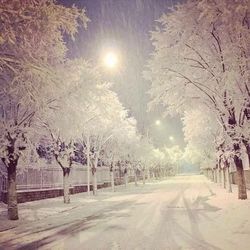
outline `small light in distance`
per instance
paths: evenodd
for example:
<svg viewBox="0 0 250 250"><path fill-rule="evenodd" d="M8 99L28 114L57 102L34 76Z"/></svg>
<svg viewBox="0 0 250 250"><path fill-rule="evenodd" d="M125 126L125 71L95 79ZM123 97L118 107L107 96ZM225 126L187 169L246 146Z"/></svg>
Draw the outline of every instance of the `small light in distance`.
<svg viewBox="0 0 250 250"><path fill-rule="evenodd" d="M174 137L173 136L169 136L169 139L172 143L174 141Z"/></svg>
<svg viewBox="0 0 250 250"><path fill-rule="evenodd" d="M158 127L161 123L161 121L160 120L156 120L155 123Z"/></svg>

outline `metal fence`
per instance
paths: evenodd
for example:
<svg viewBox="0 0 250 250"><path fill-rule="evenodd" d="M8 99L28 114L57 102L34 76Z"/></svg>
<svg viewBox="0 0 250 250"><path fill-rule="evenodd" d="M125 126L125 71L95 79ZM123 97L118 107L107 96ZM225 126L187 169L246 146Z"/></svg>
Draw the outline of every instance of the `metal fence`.
<svg viewBox="0 0 250 250"><path fill-rule="evenodd" d="M17 173L17 189L21 190L28 189L42 189L57 188L61 188L63 183L63 173L60 167L47 166L39 169L32 168L28 168L21 172ZM87 184L87 166L73 166L71 170L69 178L70 178L69 182L71 186L75 186ZM105 182L109 182L110 177L109 176L109 168L107 167L97 168L97 183L102 184Z"/></svg>
<svg viewBox="0 0 250 250"><path fill-rule="evenodd" d="M62 169L58 166L51 164L52 165L47 164L39 168L30 167L20 168L17 171L16 182L17 180L17 190L47 189L62 188L63 182L63 174ZM70 178L70 186L87 185L87 167L80 165L74 165L71 170L69 178ZM108 167L103 166L97 168L97 184L102 184L110 182L110 172ZM0 166L0 194L7 190L7 174L5 166L4 166L1 161ZM91 170L90 172L90 179L91 177ZM121 177L118 173L117 176L119 175Z"/></svg>
<svg viewBox="0 0 250 250"><path fill-rule="evenodd" d="M6 171L4 171L2 166L1 165L0 163L0 202L2 199L2 191L6 191L7 189L7 175Z"/></svg>
<svg viewBox="0 0 250 250"><path fill-rule="evenodd" d="M45 164L39 167L26 166L28 167L19 167L17 170L16 180L17 186L17 190L25 190L29 191L34 190L40 190L62 188L63 186L63 172L61 168L55 163L49 164ZM87 185L87 168L88 167L76 164L72 166L69 178L70 178L69 182L72 187L76 186L80 186ZM110 171L108 167L103 166L97 168L97 184L100 185L111 182ZM6 168L0 159L0 201L2 200L2 196L7 190L7 172ZM122 184L124 181L124 170L120 168L114 170L114 178L116 184ZM129 181L134 181L134 170L129 168L127 172ZM90 185L92 182L92 177L90 169ZM138 179L139 179L142 173L137 173Z"/></svg>

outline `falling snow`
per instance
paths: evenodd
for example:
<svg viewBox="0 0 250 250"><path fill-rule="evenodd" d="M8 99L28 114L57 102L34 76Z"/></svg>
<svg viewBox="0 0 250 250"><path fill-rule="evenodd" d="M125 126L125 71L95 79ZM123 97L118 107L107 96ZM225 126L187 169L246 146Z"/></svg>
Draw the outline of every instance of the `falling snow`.
<svg viewBox="0 0 250 250"><path fill-rule="evenodd" d="M243 0L136 0L132 1L112 0L40 0L0 0L0 249L167 249L244 250L249 248L250 225L249 221L250 155L250 87L249 79L250 35L249 1Z"/></svg>

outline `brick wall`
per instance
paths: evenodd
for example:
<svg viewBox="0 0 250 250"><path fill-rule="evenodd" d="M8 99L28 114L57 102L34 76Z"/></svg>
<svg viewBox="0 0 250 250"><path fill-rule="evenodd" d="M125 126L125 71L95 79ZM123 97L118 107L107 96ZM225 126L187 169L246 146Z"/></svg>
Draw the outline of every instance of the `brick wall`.
<svg viewBox="0 0 250 250"><path fill-rule="evenodd" d="M17 190L17 193L18 203L22 203L32 201L50 198L54 198L56 197L63 196L63 189L61 188L52 188L48 189L43 189L23 190ZM76 185L72 187L70 187L70 194L74 194L83 192L87 192L87 185ZM102 184L98 184L97 187L99 189L108 187L112 186L110 182L105 182ZM1 197L1 201L2 201L7 204L7 193L6 191L2 191ZM123 178L116 178L115 181L115 185L123 185L124 181ZM133 176L129 176L128 182L134 182L134 178ZM138 181L143 179L141 178L143 177L138 177ZM92 185L90 185L90 189L92 192Z"/></svg>
<svg viewBox="0 0 250 250"><path fill-rule="evenodd" d="M32 201L50 198L54 198L56 197L63 196L63 189L61 188L56 188L54 189L32 190L19 190L17 191L18 203L22 203ZM87 185L78 185L80 186L75 186L70 188L70 194L74 194L83 192L87 192ZM6 192L2 192L2 201L5 203L7 203L7 194ZM106 183L98 185L98 189L110 186L110 183ZM92 185L90 185L90 190L92 190Z"/></svg>

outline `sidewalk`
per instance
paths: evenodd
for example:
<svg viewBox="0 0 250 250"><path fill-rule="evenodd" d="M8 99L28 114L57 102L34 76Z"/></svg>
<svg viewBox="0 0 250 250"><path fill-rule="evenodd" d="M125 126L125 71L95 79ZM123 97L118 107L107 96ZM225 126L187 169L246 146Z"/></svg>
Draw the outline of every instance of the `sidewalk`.
<svg viewBox="0 0 250 250"><path fill-rule="evenodd" d="M76 208L81 207L87 207L92 210L93 204L98 205L102 203L107 198L120 196L122 194L131 193L131 191L137 191L143 188L145 188L141 182L137 188L134 183L129 183L126 189L124 185L115 186L115 192L112 192L110 187L99 189L97 195L94 197L91 190L89 197L87 192L74 194L70 196L71 204L63 204L63 196L59 197L40 200L23 203L18 204L19 221L12 221L7 219L7 204L0 202L0 232L5 231L9 229L14 228L21 224L34 221L38 221L51 216L61 213L65 213ZM151 182L152 185L155 182Z"/></svg>

